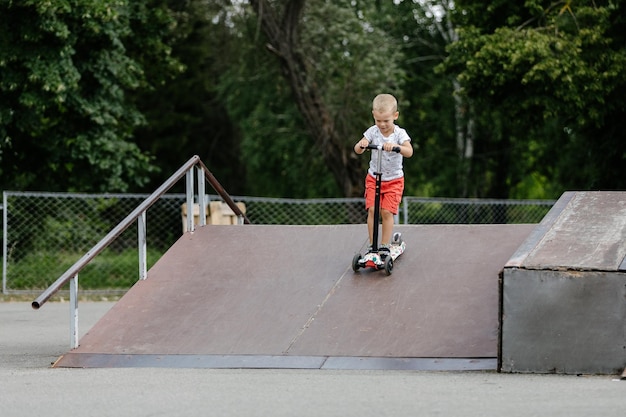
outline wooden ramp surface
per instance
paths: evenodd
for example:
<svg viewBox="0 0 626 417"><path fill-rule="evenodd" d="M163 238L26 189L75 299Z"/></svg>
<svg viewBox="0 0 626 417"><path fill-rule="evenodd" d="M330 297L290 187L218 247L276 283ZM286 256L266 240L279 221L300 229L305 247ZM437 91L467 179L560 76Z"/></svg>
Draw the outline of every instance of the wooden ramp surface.
<svg viewBox="0 0 626 417"><path fill-rule="evenodd" d="M361 270L355 274L351 267L352 256L358 251L363 252L367 242L366 225L312 226L245 225L241 226L204 226L192 233L185 233L150 270L147 279L134 285L93 328L81 338L79 347L62 356L55 367L125 367L154 366L181 367L395 369L496 369L499 331L499 274L506 262L536 226L532 225L443 225L395 226L407 244L407 250L395 263L392 275L387 276L384 271Z"/></svg>

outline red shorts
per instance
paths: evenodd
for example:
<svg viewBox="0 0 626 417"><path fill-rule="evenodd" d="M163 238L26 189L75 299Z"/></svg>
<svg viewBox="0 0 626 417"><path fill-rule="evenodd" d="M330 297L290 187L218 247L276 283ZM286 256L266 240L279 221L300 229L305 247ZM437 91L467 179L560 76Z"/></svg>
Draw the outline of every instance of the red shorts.
<svg viewBox="0 0 626 417"><path fill-rule="evenodd" d="M390 181L381 181L381 208L386 210L395 215L398 211L402 198L404 186L404 176ZM375 200L375 178L371 175L367 174L365 182L365 206L366 210L374 206Z"/></svg>

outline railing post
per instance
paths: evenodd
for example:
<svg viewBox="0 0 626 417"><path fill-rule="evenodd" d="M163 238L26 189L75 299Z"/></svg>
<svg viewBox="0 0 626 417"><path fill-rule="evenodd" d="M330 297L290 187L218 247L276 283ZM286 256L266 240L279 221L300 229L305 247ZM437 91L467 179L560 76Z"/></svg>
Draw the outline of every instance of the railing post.
<svg viewBox="0 0 626 417"><path fill-rule="evenodd" d="M205 176L203 168L201 166L197 166L197 176L198 186L197 184L198 192L199 218L199 226L206 226L206 214L207 203L205 200Z"/></svg>
<svg viewBox="0 0 626 417"><path fill-rule="evenodd" d="M70 345L73 350L79 346L78 323L78 273L70 279Z"/></svg>
<svg viewBox="0 0 626 417"><path fill-rule="evenodd" d="M138 237L139 275L139 279L143 280L147 278L147 249L146 216L146 211L143 211L137 219L138 223Z"/></svg>
<svg viewBox="0 0 626 417"><path fill-rule="evenodd" d="M186 172L186 192L187 214L187 231L192 232L194 231L194 213L193 198L194 188L193 167L190 167Z"/></svg>

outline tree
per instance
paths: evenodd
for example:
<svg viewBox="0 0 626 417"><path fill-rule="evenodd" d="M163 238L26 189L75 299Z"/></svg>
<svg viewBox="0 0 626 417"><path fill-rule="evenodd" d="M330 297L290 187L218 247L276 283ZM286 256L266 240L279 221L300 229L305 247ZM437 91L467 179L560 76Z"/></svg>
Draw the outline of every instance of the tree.
<svg viewBox="0 0 626 417"><path fill-rule="evenodd" d="M0 5L0 89L3 99L0 105L0 170L2 187L6 189L37 189L67 191L123 191L146 183L148 173L155 169L151 164L151 158L132 142L133 131L144 122L143 116L128 99L129 92L146 87L150 82L148 75L160 72L164 74L174 71L174 62L168 57L169 49L165 41L170 21L166 11L153 2L94 0L55 0L49 1L24 0L4 2ZM146 66L154 66L154 72L147 73ZM142 51L134 57L128 51Z"/></svg>
<svg viewBox="0 0 626 417"><path fill-rule="evenodd" d="M133 99L146 118L146 124L135 131L135 141L142 150L149 152L159 164L162 172L152 172L151 183L158 184L165 179L190 157L197 154L229 193L241 194L246 192L245 168L240 156L241 135L237 131L237 126L227 113L226 102L219 97L219 83L225 73L238 64L238 52L236 31L232 26L233 7L228 0L207 1L203 0L193 0L182 2L178 0L168 0L168 6L176 23L171 33L171 55L184 69L174 77L164 78L156 74L150 78L160 80L151 84L151 89L142 89ZM149 40L155 36L146 36Z"/></svg>
<svg viewBox="0 0 626 417"><path fill-rule="evenodd" d="M623 131L624 123L620 117L626 104L626 75L623 71L626 61L626 50L624 46L624 5L623 1L588 2L581 4L564 1L555 3L536 0L525 2L523 6L503 1L495 1L485 10L483 2L462 1L456 2L466 19L458 41L449 48L449 55L444 66L446 73L455 75L463 87L462 94L474 103L480 111L477 132L484 171L496 174L485 178L484 195L496 197L521 196L556 197L565 189L623 188L626 184L626 145L615 132Z"/></svg>
<svg viewBox="0 0 626 417"><path fill-rule="evenodd" d="M466 197L472 195L474 191L470 188L474 153L475 122L471 102L459 93L460 85L455 76L438 73L434 70L447 56L446 47L459 40L454 1L418 0L397 2L381 2L370 18L375 21L377 26L386 28L395 43L401 46L405 60L400 63L407 77L403 87L403 97L410 97L403 109L401 122L408 130L419 149L405 167L407 192L417 195L430 195Z"/></svg>
<svg viewBox="0 0 626 417"><path fill-rule="evenodd" d="M353 117L354 112L368 113L374 93L365 98L355 96L355 92L364 93L363 84L370 84L369 92L385 90L397 91L402 79L398 74L395 58L397 52L390 43L385 55L381 56L371 46L387 39L383 33L368 25L355 14L346 12L350 10L343 2L293 0L284 2L272 2L265 0L250 0L266 39L266 47L278 60L282 75L289 85L291 94L315 149L322 154L326 167L330 171L344 196L360 196L363 190L363 161L355 156L351 148L366 127L365 122L356 131Z"/></svg>

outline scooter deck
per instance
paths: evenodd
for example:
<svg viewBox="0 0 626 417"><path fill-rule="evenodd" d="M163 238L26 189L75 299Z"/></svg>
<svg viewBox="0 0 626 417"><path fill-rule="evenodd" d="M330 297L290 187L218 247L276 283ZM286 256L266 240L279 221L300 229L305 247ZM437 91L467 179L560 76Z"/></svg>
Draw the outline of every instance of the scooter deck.
<svg viewBox="0 0 626 417"><path fill-rule="evenodd" d="M384 264L384 260L378 252L364 254L363 259L366 267L370 267L381 266ZM391 257L394 261L405 251L406 247L405 241L398 244L390 244L389 248Z"/></svg>
<svg viewBox="0 0 626 417"><path fill-rule="evenodd" d="M401 243L397 244L392 243L390 246L390 255L392 258L394 260L400 256L405 250L406 246L405 242L399 242Z"/></svg>
<svg viewBox="0 0 626 417"><path fill-rule="evenodd" d="M356 254L353 260L352 266L355 273L361 268L369 268L377 270L385 270L388 276L391 274L393 267L393 262L405 251L406 247L405 242L401 240L399 235L390 245L390 253L389 257L384 258L377 252L368 253L363 256Z"/></svg>

